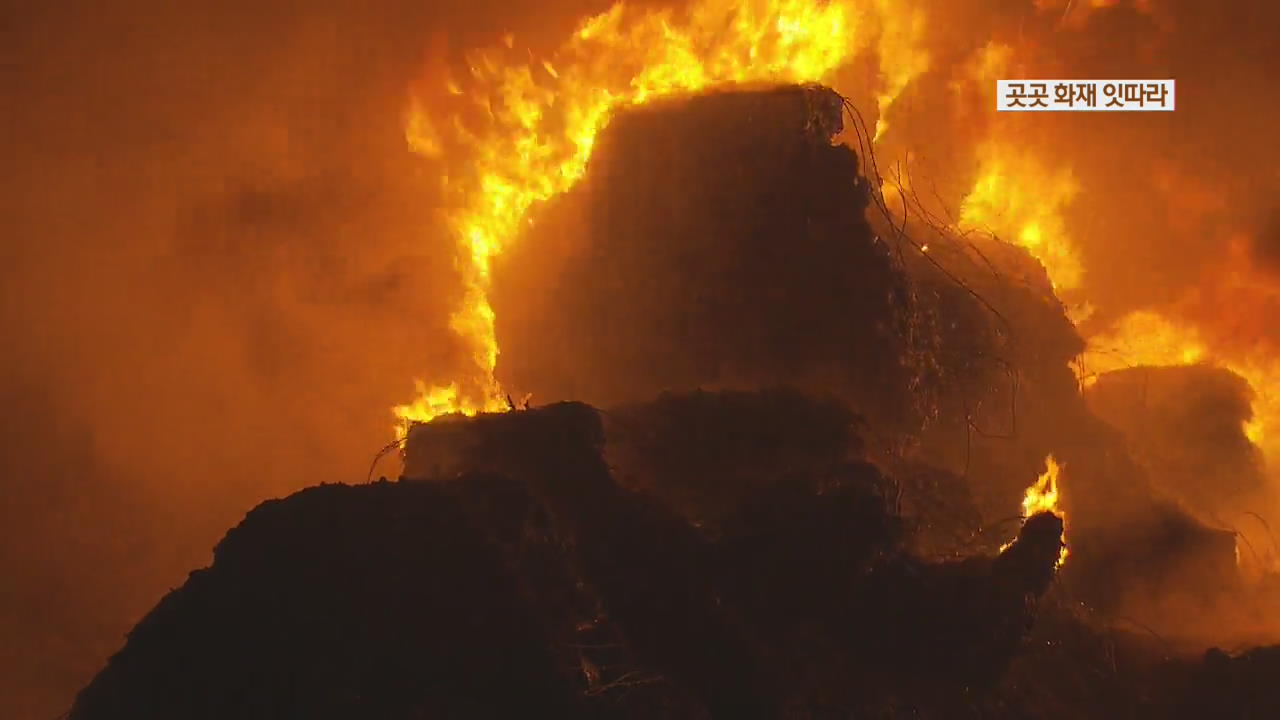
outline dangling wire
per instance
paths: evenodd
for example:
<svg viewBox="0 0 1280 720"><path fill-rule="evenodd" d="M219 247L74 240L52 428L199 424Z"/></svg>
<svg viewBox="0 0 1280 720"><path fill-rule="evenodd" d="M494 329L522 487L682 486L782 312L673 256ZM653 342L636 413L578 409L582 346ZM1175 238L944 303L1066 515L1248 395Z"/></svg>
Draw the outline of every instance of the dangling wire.
<svg viewBox="0 0 1280 720"><path fill-rule="evenodd" d="M980 294L960 278L943 266L906 232L907 216L912 208L928 223L927 210L910 206L906 194L900 191L903 198L904 212L903 226L899 228L883 197L883 178L880 173L874 150L872 137L860 112L850 99L836 93L841 99L843 108L852 122L864 164L870 167L874 182L870 192L871 199L890 227L894 229L897 242L904 241L913 248L934 268L976 300L987 310L998 319L1008 333L1012 335L1012 325L1005 316ZM934 227L934 231L947 238L941 229Z"/></svg>
<svg viewBox="0 0 1280 720"><path fill-rule="evenodd" d="M900 170L897 186L903 205L903 217L900 227L883 197L883 181L874 150L874 140L860 111L850 99L831 90L840 99L843 110L851 122L864 165L871 172L869 194L873 203L891 229L898 248L901 263L901 247L903 242L915 249L920 256L943 276L973 298L1003 326L1004 335L1011 343L1014 339L1013 324L994 305L962 279L945 267L906 231L910 215L913 210L921 221L943 240L951 241L956 235L950 231L952 224L943 222L926 207L912 186L911 195L903 191ZM1016 406L1020 382L1018 373L1013 364L1003 357L996 356L992 359L1003 369L1011 384L1009 433L995 433L983 431L974 421L965 397L965 419L968 433L975 432L984 438L1011 439L1017 435L1017 417ZM998 279L1002 277L980 249L968 243Z"/></svg>

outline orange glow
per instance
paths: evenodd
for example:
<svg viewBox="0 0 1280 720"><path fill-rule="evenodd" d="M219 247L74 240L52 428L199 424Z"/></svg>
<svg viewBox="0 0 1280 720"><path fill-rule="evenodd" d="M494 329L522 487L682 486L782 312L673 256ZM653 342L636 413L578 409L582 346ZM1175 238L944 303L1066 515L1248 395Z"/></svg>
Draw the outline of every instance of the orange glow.
<svg viewBox="0 0 1280 720"><path fill-rule="evenodd" d="M1076 248L1066 228L1062 213L1078 194L1079 187L1070 169L1050 170L1025 150L991 139L978 149L979 173L972 189L962 202L959 224L961 231L976 230L990 232L1003 240L1023 247L1043 265L1054 290L1076 290L1083 284L1084 270Z"/></svg>
<svg viewBox="0 0 1280 720"><path fill-rule="evenodd" d="M1085 386L1092 384L1100 373L1127 367L1147 366L1151 367L1178 366L1204 363L1226 369L1242 377L1255 393L1252 404L1253 416L1242 429L1249 440L1261 448L1270 465L1280 461L1280 446L1274 429L1280 426L1280 361L1267 356L1263 351L1253 354L1236 350L1212 348L1194 325L1176 321L1153 311L1137 311L1124 316L1108 331L1091 337L1083 362Z"/></svg>
<svg viewBox="0 0 1280 720"><path fill-rule="evenodd" d="M639 8L620 3L585 21L548 57L536 57L508 34L496 47L469 54L467 76L442 80L410 101L404 130L408 146L421 156L450 159L468 172L445 179L451 194L447 220L458 246L457 265L463 289L450 324L467 352L469 368L440 385L418 382L415 400L393 408L400 428L447 413L473 413L507 409L506 394L495 377L500 351L490 294L493 265L529 223L530 209L577 184L586 172L598 135L616 111L661 99L733 85L826 81L856 58L868 54L878 58L876 137L885 133L892 106L910 84L931 67L924 43L928 19L919 5L903 6L887 0L696 0L685 10ZM956 229L987 231L1026 250L1042 264L1054 292L1069 299L1068 317L1080 324L1093 310L1083 299L1088 275L1064 217L1081 190L1070 167L1052 165L1029 148L992 128L976 150L977 174L961 205ZM1132 365L1182 365L1208 361L1241 374L1255 390L1254 417L1243 430L1274 459L1280 456L1270 428L1279 426L1280 364L1261 354L1222 353L1188 324L1145 311L1129 314L1110 329L1090 339L1084 361L1086 385L1097 373ZM985 94L998 77L1009 76L1016 56L1013 47L993 40L974 53L952 84L959 93L971 82ZM901 201L895 188L885 185L886 200L891 206ZM1066 6L1059 2L1038 2L1043 11ZM1093 2L1080 5L1100 9L1114 3ZM439 110L466 106L470 113Z"/></svg>
<svg viewBox="0 0 1280 720"><path fill-rule="evenodd" d="M1275 428L1280 428L1280 360L1266 357L1246 357L1238 359L1225 359L1219 364L1246 379L1254 393L1252 407L1253 417L1245 423L1243 430L1248 439L1261 449L1269 465L1275 467L1280 461L1280 439Z"/></svg>
<svg viewBox="0 0 1280 720"><path fill-rule="evenodd" d="M1045 458L1046 469L1025 492L1022 504L1022 517L1027 518L1042 512L1050 512L1062 519L1064 530L1064 543L1055 566L1061 568L1069 554L1065 541L1066 516L1060 506L1058 480L1062 468L1053 456L1049 455ZM1009 541L1000 548L1001 553L1013 543Z"/></svg>
<svg viewBox="0 0 1280 720"><path fill-rule="evenodd" d="M876 95L878 114L873 140L879 140L888 128L887 111L904 89L917 77L928 69L930 60L928 55L921 46L925 25L925 16L919 8L904 8L892 0L877 0L876 7L883 22L878 47L879 55L882 59L881 69L884 88ZM895 62L887 64L882 61L886 58L893 58Z"/></svg>
<svg viewBox="0 0 1280 720"><path fill-rule="evenodd" d="M464 150L474 173L448 217L459 246L459 268L465 292L450 325L469 350L474 370L444 388L419 383L418 400L394 409L402 427L449 412L497 411L507 407L495 374L499 349L490 297L492 262L518 237L531 207L571 188L584 174L599 132L618 109L726 85L822 81L861 52L874 51L879 57L882 85L876 97L881 119L903 89L928 66L928 57L918 47L926 19L919 10L904 9L887 0L700 0L684 11L636 9L622 3L584 22L550 58L504 61L503 56L514 56L515 39L508 36L501 47L471 55L469 85L448 81L443 93L473 101L484 119L480 127L428 117L426 101L413 101L406 126L407 141L414 151L434 157L449 140ZM451 136L443 140L438 128L450 128Z"/></svg>
<svg viewBox="0 0 1280 720"><path fill-rule="evenodd" d="M1090 339L1084 362L1087 373L1084 384L1089 385L1095 381L1098 374L1128 367L1147 366L1151 367L1185 365L1201 362L1206 356L1206 347L1195 328L1175 323L1162 315L1152 311L1136 311L1123 317L1108 331L1096 335Z"/></svg>

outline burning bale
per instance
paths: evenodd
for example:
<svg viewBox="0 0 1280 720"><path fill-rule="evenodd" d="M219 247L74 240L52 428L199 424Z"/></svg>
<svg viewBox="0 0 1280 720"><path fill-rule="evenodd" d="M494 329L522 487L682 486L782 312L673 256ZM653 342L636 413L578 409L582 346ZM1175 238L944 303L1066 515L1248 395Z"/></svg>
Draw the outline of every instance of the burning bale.
<svg viewBox="0 0 1280 720"><path fill-rule="evenodd" d="M1093 413L1099 393L1082 394L1071 362L1085 349L1044 268L1023 249L983 236L962 236L918 220L906 230L930 237L929 253L906 253L904 267L916 297L917 325L932 335L926 378L934 399L933 412L917 436L912 452L885 462L895 473L923 465L963 477L977 514L968 513L975 525L951 528L952 537L964 538L959 547L975 547L992 534L989 524L1032 511L1017 505L1029 480L1043 472L1047 455L1062 466L1057 503L1070 522L1071 559L1063 576L1075 597L1102 612L1132 618L1181 639L1196 624L1179 617L1179 611L1200 618L1237 584L1234 537L1173 502L1163 492L1168 482L1125 435ZM1232 428L1235 449L1249 448L1242 432L1239 396L1218 392L1215 427ZM1205 437L1228 438L1201 423L1201 435L1183 447L1205 446ZM1185 414L1165 413L1167 421L1176 424ZM1151 598L1177 598L1171 603L1152 603ZM1256 472L1245 462L1232 467ZM1197 433L1183 423L1182 432Z"/></svg>
<svg viewBox="0 0 1280 720"><path fill-rule="evenodd" d="M911 537L913 554L928 558L950 558L981 552L995 553L1009 528L998 525L984 529L983 517L976 503L968 480L953 472L918 462L904 462L894 466L894 474L902 490L902 513L912 528Z"/></svg>
<svg viewBox="0 0 1280 720"><path fill-rule="evenodd" d="M1265 484L1261 454L1244 434L1244 425L1250 418L1250 391L1244 380L1227 370L1205 366L1139 368L1105 372L1085 391L1091 410L1123 432L1136 459L1147 469L1154 483L1208 518L1232 518L1242 511L1242 500L1257 497Z"/></svg>
<svg viewBox="0 0 1280 720"><path fill-rule="evenodd" d="M126 644L79 696L69 717L80 719L344 717L408 718L421 716L478 717L510 716L535 708L549 717L569 717L574 703L572 690L548 651L548 634L508 572L493 537L478 531L455 489L435 485L379 483L356 487L333 485L316 487L258 506L216 546L212 566L193 572L183 586L169 593L130 633ZM503 495L503 485L474 483L474 496ZM505 494L509 509L520 508L520 494Z"/></svg>
<svg viewBox="0 0 1280 720"><path fill-rule="evenodd" d="M785 87L755 91L729 91L652 105L616 116L600 138L583 183L558 201L495 269L497 292L493 300L505 349L503 371L512 386L532 391L536 397L573 397L604 407L648 400L665 390L686 391L701 387L753 389L785 384L850 398L860 413L907 422L919 413L911 393L917 373L908 328L910 305L906 279L865 218L871 195L855 151L829 141L841 112L838 96L823 88Z"/></svg>

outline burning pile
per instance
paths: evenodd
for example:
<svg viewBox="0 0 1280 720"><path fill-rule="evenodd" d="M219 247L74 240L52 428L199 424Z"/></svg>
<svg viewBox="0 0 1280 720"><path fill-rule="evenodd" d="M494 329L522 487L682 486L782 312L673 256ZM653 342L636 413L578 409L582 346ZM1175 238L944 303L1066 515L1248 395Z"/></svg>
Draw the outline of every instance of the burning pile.
<svg viewBox="0 0 1280 720"><path fill-rule="evenodd" d="M252 718L265 706L298 715L335 707L352 716L551 714L560 717L772 717L830 712L947 717L963 712L1074 717L1089 713L1175 716L1184 707L1225 706L1260 687L1267 660L1225 659L1225 665L1165 658L1165 650L1079 611L1133 612L1133 593L1212 604L1233 588L1234 542L1158 496L1116 432L1092 415L1067 364L1082 346L1043 271L1026 252L991 240L982 248L943 234L925 252L905 252L909 238L864 217L877 198L854 151L829 144L840 105L821 87L716 93L623 116L602 137L589 174L555 211L587 208L575 248L522 285L543 301L513 312L514 373L540 394L570 391L607 409L571 402L503 413L447 414L409 428L402 482L310 490L260 507L218 547L213 565L161 602L79 700L72 718L134 716L141 706L167 717L188 717L220 698L228 715ZM679 310L613 302L647 284ZM796 334L796 315L820 319L821 337ZM552 344L558 362L537 361L537 342ZM1071 561L1065 564L1064 517L1071 517ZM1015 532L1000 522L1013 512L1023 521ZM1108 656L1125 670L1098 674ZM176 652L199 660L175 667Z"/></svg>
<svg viewBox="0 0 1280 720"><path fill-rule="evenodd" d="M929 418L956 382L973 385L962 390L966 458L933 463L969 475L975 461L973 437L1014 434L1019 373L1029 370L1013 353L1061 354L1044 344L1077 344L1065 357L1085 386L1104 373L1135 365L1214 364L1246 378L1255 393L1244 434L1268 454L1276 363L1264 352L1238 352L1235 344L1195 326L1205 300L1196 298L1171 311L1140 310L1118 317L1093 303L1090 263L1070 215L1085 189L1079 173L1043 150L1054 140L1019 117L975 118L972 107L990 107L995 78L1015 76L1044 61L1037 43L1064 44L1121 11L1112 4L1037 3L1033 18L1019 17L1015 43L1000 12L954 11L931 2L906 8L875 0L759 0L746 4L699 0L680 10L618 5L581 23L558 47L535 51L508 35L496 48L469 51L458 67L433 69L415 92L406 131L411 148L438 163L449 195L448 220L457 239L464 291L453 321L473 369L438 384L419 383L419 398L395 409L401 428L450 412L497 411L513 404L503 385L537 397L575 397L606 404L647 398L665 387L744 386L777 381L828 386L845 382L836 372L776 363L772 369L733 367L782 345L840 344L828 319L807 314L865 312L872 319L895 317L876 340L889 345L880 363L854 368L886 377L890 406L909 384L919 391L897 417L865 394L854 401L888 435L910 434ZM821 330L793 337L766 328L708 357L707 344L678 330L713 325L708 319L675 320L675 308L707 305L680 295L699 283L693 276L755 252L780 271L815 272L796 263L814 255L809 247L789 256L766 245L704 247L661 269L644 250L624 261L631 235L674 239L674 246L694 248L702 235L751 234L735 227L696 228L673 207L706 207L726 178L697 168L727 159L708 155L680 166L681 156L657 147L653 133L636 132L638 110L725 87L828 80L844 82L863 66L874 70L850 85L877 109L874 132L845 134L867 150L906 154L890 167L864 167L873 185L870 195L819 168L756 167L734 172L849 184L846 203L851 211L873 203L887 218L875 226L883 251L897 252L918 290L935 281L919 257L901 258L903 235L974 290L990 309L1020 313L986 291L1042 286L1043 301L1066 304L1068 318L1087 338L1081 346L1073 328L1047 333L1023 325L1021 338L980 318L951 318L911 304L911 286L872 266L883 259L827 256L825 262L855 262L871 269L821 306L799 298L788 323ZM930 379L927 365L938 358L932 333L946 334L957 326L988 336L985 377L973 383L955 363ZM929 98L930 122L973 145L947 150L891 120L894 103L915 84L925 99L944 88L961 99L952 107ZM971 161L975 167L952 212L914 146L937 161ZM706 131L739 135L743 146L774 148L779 136L759 133L762 123L704 117ZM1215 208L1214 192L1190 184L1174 170L1161 168L1156 183L1161 193L1195 195L1195 208ZM1237 298L1265 294L1257 277L1239 259L1224 263L1222 288L1238 288ZM663 182L678 186L685 197L664 207L633 201L634 187ZM1269 506L1273 498L1256 493L1230 506L1234 519L1192 510L1203 521L1234 529L1249 502ZM991 40L959 41L940 29L945 23L990 24ZM893 278L895 314L878 307L887 291L871 286L862 297L847 296L866 279ZM1142 2L1133 9L1161 32L1170 32L1169 9ZM963 262L993 265L1018 283L985 283ZM617 279L643 275L602 271L636 261L649 264L648 280L628 286ZM555 276L574 298L543 301L554 281L525 281L530 271ZM1015 467L978 467L978 475L1022 476L1030 467L1028 456ZM740 198L744 190L774 192L764 183L747 180L719 195ZM611 164L635 175L632 182L601 182ZM768 317L756 308L724 301L722 312ZM775 284L769 273L742 273L737 283ZM1049 399L1063 415L1078 411L1064 394ZM1024 249L1035 261L1006 257L1010 246ZM684 355L684 366L660 355L666 347ZM595 188L582 187L590 165L596 168ZM933 286L926 293L952 296L954 288ZM613 388L595 378L608 365ZM1048 438L1027 443L1046 451L1054 444ZM758 227L757 237L777 235L778 228ZM854 217L842 232L862 234ZM649 220L665 208L664 228ZM742 224L768 225L763 213ZM808 287L831 292L833 285L819 281ZM505 351L499 383L499 336ZM867 359L866 343L851 352ZM1010 410L993 421L997 406Z"/></svg>
<svg viewBox="0 0 1280 720"><path fill-rule="evenodd" d="M466 378L438 387L419 383L419 399L394 410L402 422L426 421L442 413L503 409L505 400L495 375L499 349L491 300L493 262L523 233L532 206L571 188L583 177L600 133L617 110L728 85L820 81L873 43L877 49L885 83L876 99L883 112L928 61L912 44L920 31L918 14L898 11L883 2L813 2L809 0L757 0L745 4L728 0L700 0L682 12L636 9L621 3L586 21L552 56L538 63L521 62L509 35L503 47L475 53L468 59L469 85L454 78L438 78L443 86L428 88L434 106L441 90L453 97L454 118L443 123L422 111L424 101L415 101L407 129L410 146L429 157L461 149L469 169L462 178L445 177L457 195L457 208L450 218L458 239L465 293L452 325L473 354L474 372Z"/></svg>
<svg viewBox="0 0 1280 720"><path fill-rule="evenodd" d="M217 546L213 563L163 600L135 629L125 647L79 697L70 718L229 716L488 717L522 714L566 718L772 718L834 713L891 717L953 717L957 712L1061 718L1112 714L1181 718L1185 708L1234 709L1233 718L1278 701L1269 679L1275 660L1264 653L1232 659L1218 652L1202 663L1167 659L1152 641L1100 628L1054 598L1050 590L1061 555L1063 523L1052 513L1034 513L999 555L926 562L906 550L911 521L896 512L902 488L866 461L856 419L838 402L779 391L675 394L606 415L577 402L470 418L451 416L414 428L405 451L407 477L396 483L318 487L258 507Z"/></svg>
<svg viewBox="0 0 1280 720"><path fill-rule="evenodd" d="M463 287L452 323L467 357L466 372L419 388L419 398L395 409L405 465L402 483L312 491L257 511L221 545L213 567L165 600L82 697L74 718L108 717L143 702L179 718L210 697L238 697L237 717L275 702L276 664L225 672L263 632L278 646L306 646L316 623L334 623L338 646L301 671L306 707L342 707L354 715L550 713L562 717L776 717L788 714L1176 716L1193 707L1259 711L1241 698L1276 670L1269 650L1233 657L1170 657L1220 638L1271 639L1255 620L1274 604L1273 558L1254 551L1253 576L1240 573L1235 526L1223 519L1265 484L1274 364L1195 326L1196 311L1106 314L1090 295L1090 265L1068 216L1084 186L1073 170L1044 160L1009 119L975 124L975 173L948 204L924 198L920 166L908 158L883 168L875 156L903 143L894 103L913 82L928 82L923 13L876 0L699 0L681 12L618 6L587 21L544 60L514 44L468 57L469 79L442 76L416 99L407 128L411 147L442 167ZM994 41L953 54L948 89L983 101L1019 59L1015 47ZM365 577L361 555L372 553L406 641L360 615L378 600L313 570L337 553L337 572ZM880 112L868 129L849 100L819 83L874 57L875 79L860 89ZM300 619L278 606L319 589L342 599ZM504 696L474 682L490 661L517 692ZM507 390L577 401L518 410ZM1124 617L1169 638L1169 648L1115 629ZM177 651L214 659L187 672L157 661ZM439 669L469 636L480 641L454 675ZM1211 473L1238 483L1227 497L1202 492ZM305 542L335 524L354 545ZM353 673L386 645L398 648L375 672ZM280 564L301 557L304 573L280 575ZM1080 11L1062 10L1062 26L1109 4ZM503 617L489 632L476 607ZM1127 366L1193 365L1154 373ZM440 614L426 619L403 596ZM461 562L440 556L456 544ZM439 573L434 590L419 575Z"/></svg>

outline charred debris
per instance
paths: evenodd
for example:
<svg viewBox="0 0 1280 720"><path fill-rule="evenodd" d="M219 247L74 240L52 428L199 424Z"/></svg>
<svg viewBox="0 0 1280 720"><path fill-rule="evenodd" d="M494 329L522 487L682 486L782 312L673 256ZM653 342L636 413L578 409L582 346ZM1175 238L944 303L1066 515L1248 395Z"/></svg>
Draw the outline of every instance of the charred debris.
<svg viewBox="0 0 1280 720"><path fill-rule="evenodd" d="M400 481L316 487L258 506L216 546L213 563L161 600L77 700L70 718L888 718L1265 717L1280 716L1280 658L1274 648L1206 652L1140 599L1158 596L1189 612L1205 612L1245 593L1235 567L1235 537L1187 511L1195 478L1164 450L1186 423L1154 427L1126 414L1133 380L1119 373L1083 393L1067 365L1082 345L1035 260L993 238L956 237L922 211L894 220L883 211L871 154L830 142L839 130L860 138L863 126L832 91L808 86L721 93L648 108L614 120L581 186L550 205L498 272L505 371L512 386L579 400L471 418L452 416L414 427L405 441ZM1162 378L1166 415L1198 412L1187 396L1235 413L1230 377ZM1021 518L1020 500L1051 454L1064 465L1062 510ZM1064 534L1072 554L1058 570ZM1252 468L1246 447L1233 460Z"/></svg>

